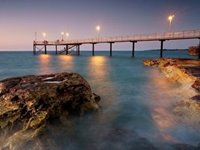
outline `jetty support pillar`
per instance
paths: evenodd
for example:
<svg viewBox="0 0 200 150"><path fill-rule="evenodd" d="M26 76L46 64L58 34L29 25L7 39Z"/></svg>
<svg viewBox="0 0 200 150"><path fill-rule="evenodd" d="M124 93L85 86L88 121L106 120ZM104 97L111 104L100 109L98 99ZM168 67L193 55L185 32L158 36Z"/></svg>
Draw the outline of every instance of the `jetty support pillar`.
<svg viewBox="0 0 200 150"><path fill-rule="evenodd" d="M200 59L200 38L199 36L199 40L198 51L198 59Z"/></svg>
<svg viewBox="0 0 200 150"><path fill-rule="evenodd" d="M36 55L36 45L34 43L33 48L33 55Z"/></svg>
<svg viewBox="0 0 200 150"><path fill-rule="evenodd" d="M56 46L55 44L56 56L58 53L57 44Z"/></svg>
<svg viewBox="0 0 200 150"><path fill-rule="evenodd" d="M112 44L115 42L110 42L110 57L112 57Z"/></svg>
<svg viewBox="0 0 200 150"><path fill-rule="evenodd" d="M92 56L96 55L94 54L95 46L95 44L97 43L92 43Z"/></svg>
<svg viewBox="0 0 200 150"><path fill-rule="evenodd" d="M163 58L163 44L165 40L160 40L161 43L160 48L160 58Z"/></svg>
<svg viewBox="0 0 200 150"><path fill-rule="evenodd" d="M70 54L69 53L69 45L67 43L66 47L65 51L66 49L66 55Z"/></svg>
<svg viewBox="0 0 200 150"><path fill-rule="evenodd" d="M132 43L132 57L135 57L135 43L137 43L137 41L131 41Z"/></svg>
<svg viewBox="0 0 200 150"><path fill-rule="evenodd" d="M44 46L45 54L47 54L47 45L45 44Z"/></svg>
<svg viewBox="0 0 200 150"><path fill-rule="evenodd" d="M77 53L79 57L80 55L80 44L78 44L77 47L77 52L79 53Z"/></svg>

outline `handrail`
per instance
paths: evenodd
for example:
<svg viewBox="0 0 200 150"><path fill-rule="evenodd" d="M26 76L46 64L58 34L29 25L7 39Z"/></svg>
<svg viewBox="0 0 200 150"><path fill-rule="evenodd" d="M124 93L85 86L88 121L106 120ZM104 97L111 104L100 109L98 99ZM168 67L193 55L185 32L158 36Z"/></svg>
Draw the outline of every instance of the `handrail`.
<svg viewBox="0 0 200 150"><path fill-rule="evenodd" d="M128 35L122 36L104 37L99 37L83 39L76 39L66 40L58 41L60 40L50 41L45 40L43 41L34 41L33 44L36 45L53 45L76 44L80 44L99 43L115 42L119 42L138 41L151 41L162 40L166 40L185 39L191 39L200 38L200 29L196 30L183 31L175 32L168 32L158 33L146 34L142 34Z"/></svg>

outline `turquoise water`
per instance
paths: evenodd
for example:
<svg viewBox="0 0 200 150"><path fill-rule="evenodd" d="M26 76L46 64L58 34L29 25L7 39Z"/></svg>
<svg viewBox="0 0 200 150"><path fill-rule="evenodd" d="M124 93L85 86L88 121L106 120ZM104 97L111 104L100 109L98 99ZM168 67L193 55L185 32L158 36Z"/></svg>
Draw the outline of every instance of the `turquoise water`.
<svg viewBox="0 0 200 150"><path fill-rule="evenodd" d="M144 66L141 61L146 58L157 58L159 55L159 51L152 51L136 52L136 58L131 58L131 52L124 51L118 52L113 52L113 57L109 57L109 52L104 51L100 52L96 52L96 56L90 56L91 52L81 52L81 56L51 55L41 55L33 56L31 52L0 52L0 79L17 76L33 74L41 74L67 71L68 72L77 72L87 79L95 93L101 96L100 107L102 108L96 113L87 114L83 116L71 118L64 124L56 124L49 126L48 131L38 143L45 149L74 150L114 150L151 149L155 148L159 149L174 150L174 143L182 143L197 146L200 141L200 135L199 130L195 128L190 124L183 121L173 113L173 107L177 101L183 99L180 89L180 85L169 81L165 77L158 69ZM166 51L163 56L170 57L185 57L189 58L186 51ZM22 149L28 149L26 146Z"/></svg>

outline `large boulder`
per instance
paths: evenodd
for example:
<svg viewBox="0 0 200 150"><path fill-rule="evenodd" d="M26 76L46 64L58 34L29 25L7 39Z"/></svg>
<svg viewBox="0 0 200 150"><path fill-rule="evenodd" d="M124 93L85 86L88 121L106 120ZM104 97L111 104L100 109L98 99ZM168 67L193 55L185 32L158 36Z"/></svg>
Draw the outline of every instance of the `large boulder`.
<svg viewBox="0 0 200 150"><path fill-rule="evenodd" d="M57 73L59 74L54 74L34 76L34 75L12 78L7 79L0 81L0 136L6 129L9 133L9 136L6 136L8 142L0 140L0 149L4 147L11 149L15 149L14 147L19 144L17 139L28 141L37 136L40 135L47 125L50 120L55 119L66 118L70 115L81 115L85 112L98 109L98 104L100 97L93 93L87 81L78 74L74 73Z"/></svg>

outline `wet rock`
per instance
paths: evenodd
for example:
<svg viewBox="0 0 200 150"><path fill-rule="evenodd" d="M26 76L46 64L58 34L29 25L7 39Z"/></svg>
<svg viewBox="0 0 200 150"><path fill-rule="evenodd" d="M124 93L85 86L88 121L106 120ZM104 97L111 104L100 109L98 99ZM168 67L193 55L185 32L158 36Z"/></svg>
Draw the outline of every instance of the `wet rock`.
<svg viewBox="0 0 200 150"><path fill-rule="evenodd" d="M195 101L199 103L200 103L200 95L196 95L192 97L191 100Z"/></svg>
<svg viewBox="0 0 200 150"><path fill-rule="evenodd" d="M174 148L175 146L175 150L198 150L197 147L191 145L179 143L177 144L175 144Z"/></svg>
<svg viewBox="0 0 200 150"><path fill-rule="evenodd" d="M86 112L93 110L97 110L99 108L98 103L100 101L100 97L93 93L87 81L82 78L79 74L73 73L57 73L59 74L54 74L34 76L33 75L7 79L0 81L0 133L7 129L10 135L6 135L7 141L4 141L4 146L0 144L0 150L3 146L5 148L12 149L16 147L17 144L20 148L19 141L23 141L28 142L32 139L42 134L49 121L56 118L57 119L67 117L72 114L81 115ZM0 143L2 142L0 139Z"/></svg>
<svg viewBox="0 0 200 150"><path fill-rule="evenodd" d="M164 59L147 59L143 61L144 63L144 65L151 66L155 66L159 68L166 76L168 78L171 80L176 81L182 84L192 84L199 78L200 74L200 62L199 60L187 59L166 59L162 58Z"/></svg>
<svg viewBox="0 0 200 150"><path fill-rule="evenodd" d="M189 47L188 51L190 55L195 56L197 56L199 52L199 48L200 48L199 46L193 46Z"/></svg>
<svg viewBox="0 0 200 150"><path fill-rule="evenodd" d="M146 59L144 60L143 61L144 65L147 66L156 66L156 68L159 64L159 63L157 59L153 60L155 59Z"/></svg>
<svg viewBox="0 0 200 150"><path fill-rule="evenodd" d="M198 91L199 93L200 91L200 79L196 80L192 86L192 87ZM200 72L200 70L198 71ZM199 74L200 74L200 73L199 73Z"/></svg>

